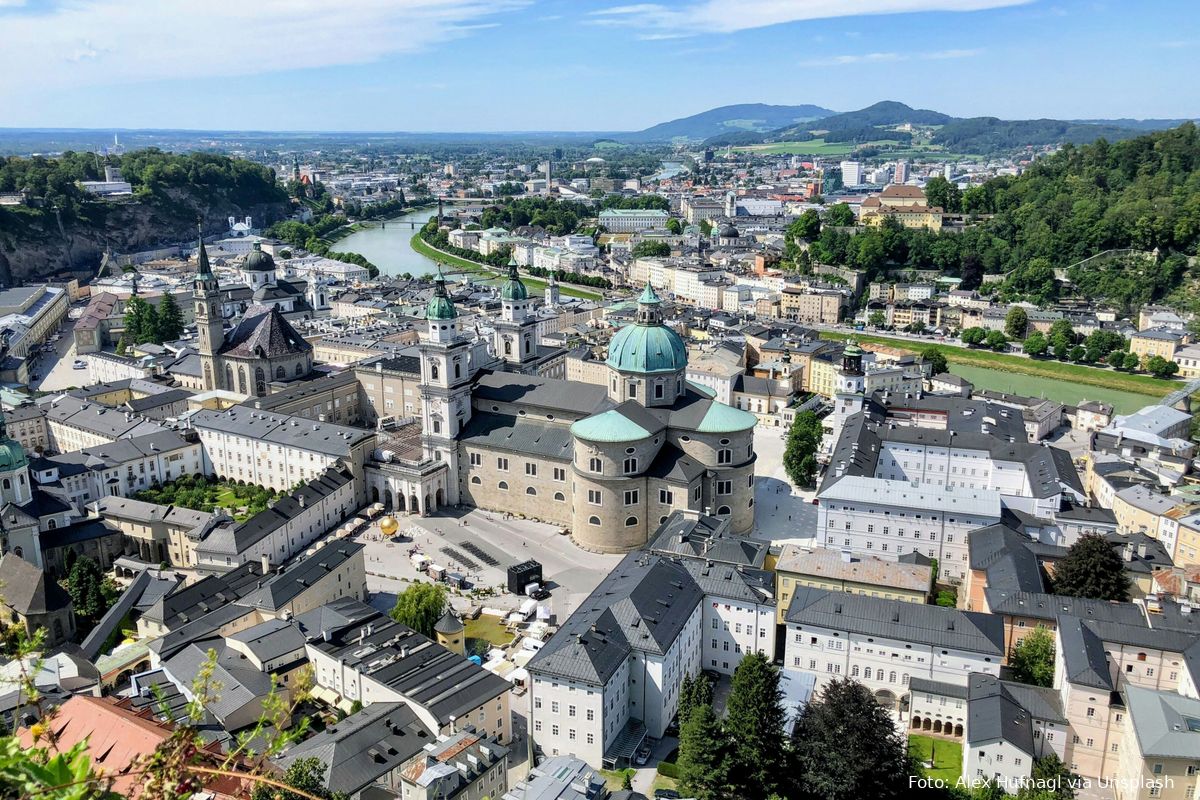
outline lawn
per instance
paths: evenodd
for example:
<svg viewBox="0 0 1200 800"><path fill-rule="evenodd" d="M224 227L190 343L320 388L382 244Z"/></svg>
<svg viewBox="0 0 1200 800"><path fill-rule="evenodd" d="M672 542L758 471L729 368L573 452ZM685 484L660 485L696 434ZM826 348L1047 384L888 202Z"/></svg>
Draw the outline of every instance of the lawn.
<svg viewBox="0 0 1200 800"><path fill-rule="evenodd" d="M678 781L672 778L660 774L656 774L651 786L651 796L659 789L663 789L678 790Z"/></svg>
<svg viewBox="0 0 1200 800"><path fill-rule="evenodd" d="M987 368L998 371L1024 374L1046 379L1063 380L1084 385L1136 393L1158 398L1182 387L1184 383L1158 379L1147 375L1134 374L1047 359L1034 359L984 350L970 349L953 346L941 346L940 350L949 362ZM937 345L934 341L914 341L860 333L821 332L821 338L840 340L854 338L861 342L881 344L917 354L930 345Z"/></svg>
<svg viewBox="0 0 1200 800"><path fill-rule="evenodd" d="M607 787L610 791L618 791L622 788L625 774L629 774L631 778L636 771L631 768L627 768L622 770L612 770L602 769L598 770L599 774L605 779Z"/></svg>
<svg viewBox="0 0 1200 800"><path fill-rule="evenodd" d="M933 738L919 735L909 735L909 752L923 764L930 761L931 751L934 757L934 767L923 769L927 777L946 781L953 786L961 775L962 767L962 745L958 742Z"/></svg>
<svg viewBox="0 0 1200 800"><path fill-rule="evenodd" d="M411 238L411 246L416 252L442 264L469 272L495 276L499 274L492 269L484 265L446 253L431 246L422 239L419 231ZM586 290L560 284L560 295L588 299L599 299L603 296L599 290ZM544 291L546 285L545 281L532 277L522 276L522 281L530 291Z"/></svg>
<svg viewBox="0 0 1200 800"><path fill-rule="evenodd" d="M493 615L481 614L478 618L466 620L464 634L466 638L468 650L472 650L471 645L472 640L481 640L496 646L504 646L510 644L514 635L506 629L502 618Z"/></svg>
<svg viewBox="0 0 1200 800"><path fill-rule="evenodd" d="M278 493L257 486L245 485L240 486L230 482L213 480L199 475L188 475L163 485L134 493L133 499L164 505L175 505L196 510L210 512L218 508L226 509L235 521L241 522L266 508L268 503Z"/></svg>

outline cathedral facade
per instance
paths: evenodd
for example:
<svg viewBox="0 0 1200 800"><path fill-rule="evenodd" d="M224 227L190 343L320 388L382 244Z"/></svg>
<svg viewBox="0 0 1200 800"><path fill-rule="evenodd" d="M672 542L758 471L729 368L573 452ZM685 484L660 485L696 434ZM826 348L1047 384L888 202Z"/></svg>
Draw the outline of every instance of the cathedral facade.
<svg viewBox="0 0 1200 800"><path fill-rule="evenodd" d="M574 383L524 372L528 356L536 356L532 303L514 267L501 290L502 312L495 326L494 362L483 369L471 363L469 337L459 328L457 312L440 275L427 309L427 335L420 345L423 455L426 463L444 464L446 474L426 512L446 504L462 504L544 520L568 528L580 547L603 552L622 552L640 548L673 510L690 510L730 518L733 532L750 533L754 520L755 416L714 400L710 392L686 381L687 353L683 339L664 323L659 297L648 286L639 298L638 318L613 336L606 365L610 377L607 386Z"/></svg>

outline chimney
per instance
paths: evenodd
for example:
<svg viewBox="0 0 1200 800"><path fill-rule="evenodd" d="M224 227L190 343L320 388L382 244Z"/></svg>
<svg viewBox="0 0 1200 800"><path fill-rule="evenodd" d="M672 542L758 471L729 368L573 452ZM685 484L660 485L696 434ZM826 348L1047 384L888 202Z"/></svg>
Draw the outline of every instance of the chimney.
<svg viewBox="0 0 1200 800"><path fill-rule="evenodd" d="M1134 549L1133 542L1126 542L1123 549L1123 560L1127 562L1132 560Z"/></svg>
<svg viewBox="0 0 1200 800"><path fill-rule="evenodd" d="M843 562L848 563L852 563L852 554L851 550L847 549L841 549L841 558Z"/></svg>
<svg viewBox="0 0 1200 800"><path fill-rule="evenodd" d="M1147 554L1148 546L1145 542L1137 544L1137 553L1140 558L1145 559Z"/></svg>
<svg viewBox="0 0 1200 800"><path fill-rule="evenodd" d="M261 567L263 575L266 575L270 573L271 568L269 556L266 554L261 555Z"/></svg>

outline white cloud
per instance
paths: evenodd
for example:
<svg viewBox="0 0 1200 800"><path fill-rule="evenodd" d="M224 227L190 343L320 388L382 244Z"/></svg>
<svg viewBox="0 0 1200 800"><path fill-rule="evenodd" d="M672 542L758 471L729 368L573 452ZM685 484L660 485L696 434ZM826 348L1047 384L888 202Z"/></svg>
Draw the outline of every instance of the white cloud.
<svg viewBox="0 0 1200 800"><path fill-rule="evenodd" d="M369 63L391 55L414 52L495 24L488 18L527 5L530 0L341 0L336 3L316 0L71 0L61 5L0 16L4 45L0 50L0 99L9 91L71 86L99 86L165 79L230 77L288 70ZM14 1L0 0L1 7Z"/></svg>
<svg viewBox="0 0 1200 800"><path fill-rule="evenodd" d="M912 60L939 60L971 57L984 52L979 49L954 49L948 50L909 54L893 52L877 52L862 54L844 54L810 59L800 62L800 66L807 67L822 67L907 61Z"/></svg>
<svg viewBox="0 0 1200 800"><path fill-rule="evenodd" d="M733 3L728 0L693 0L690 4L674 3L670 4L648 3L615 6L590 12L588 22L595 25L647 28L695 33L728 33L798 21L868 15L926 12L966 12L1025 4L1032 0L855 0L743 0Z"/></svg>

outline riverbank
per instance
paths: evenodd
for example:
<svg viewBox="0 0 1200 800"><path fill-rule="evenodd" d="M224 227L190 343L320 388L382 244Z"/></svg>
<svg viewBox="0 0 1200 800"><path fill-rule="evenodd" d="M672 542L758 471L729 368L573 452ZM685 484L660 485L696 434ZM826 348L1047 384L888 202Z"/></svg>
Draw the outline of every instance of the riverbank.
<svg viewBox="0 0 1200 800"><path fill-rule="evenodd" d="M422 239L419 230L411 238L410 245L415 252L440 263L463 271L497 277L501 274L482 264L458 257L435 248ZM560 295L592 300L602 299L602 293L597 290L590 290L559 283ZM522 280L530 291L544 291L547 285L544 280L523 275Z"/></svg>
<svg viewBox="0 0 1200 800"><path fill-rule="evenodd" d="M1060 381L1160 398L1173 391L1182 387L1184 383L1158 379L1154 377L1050 360L1041 360L987 351L948 346L939 347L949 363L990 369L995 371L1027 375L1037 378ZM860 342L879 344L918 354L928 346L938 344L932 341L920 342L861 333L825 332L820 333L822 338L833 340L845 340L853 337Z"/></svg>

